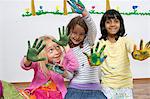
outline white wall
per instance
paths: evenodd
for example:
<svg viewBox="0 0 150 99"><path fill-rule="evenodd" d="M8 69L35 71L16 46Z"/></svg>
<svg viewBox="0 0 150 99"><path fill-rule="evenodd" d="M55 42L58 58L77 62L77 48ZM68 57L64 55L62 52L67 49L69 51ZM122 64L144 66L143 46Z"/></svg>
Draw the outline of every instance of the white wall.
<svg viewBox="0 0 150 99"><path fill-rule="evenodd" d="M54 36L58 39L58 33L57 28L67 24L72 17L76 16L76 14L66 15L68 16L60 15L56 15L50 14L38 16L23 17L21 16L24 11L25 8L30 8L30 1L32 0L0 0L0 46L0 79L12 82L21 81L21 82L26 81L31 81L31 80L33 76L33 71L24 71L20 66L20 62L22 58L26 53L27 49L27 41L29 40L33 41L35 38L45 34L49 34ZM142 38L146 41L150 41L150 16L146 16L134 15L131 16L123 15L124 21L125 21L126 33L131 37L138 43L141 38ZM132 10L131 7L133 5L140 5L139 10L143 11L147 11L150 7L148 6L149 2L148 0L122 0L118 2L118 0L110 0L111 2L112 8L114 8L119 5L120 9L120 11L128 11ZM136 78L150 78L150 59L141 62L131 59L131 68L133 73L133 77ZM55 5L60 5L60 9L62 9L62 6L63 0L35 0L35 3L36 7L40 5L44 6L46 10L47 9L55 10ZM89 10L92 5L95 5L97 10L105 11L105 0L82 0L86 6L88 10ZM99 24L100 19L102 15L93 15L94 14L90 15L92 16L97 26L98 31L99 33L97 37L97 39L100 37Z"/></svg>

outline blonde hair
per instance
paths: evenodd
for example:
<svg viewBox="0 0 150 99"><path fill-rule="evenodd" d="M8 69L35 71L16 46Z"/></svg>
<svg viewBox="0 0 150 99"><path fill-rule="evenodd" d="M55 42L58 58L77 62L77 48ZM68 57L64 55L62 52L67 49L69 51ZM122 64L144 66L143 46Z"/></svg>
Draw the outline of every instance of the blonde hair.
<svg viewBox="0 0 150 99"><path fill-rule="evenodd" d="M48 44L48 42L46 41L56 39L52 36L44 35L46 36L42 36L38 38L40 39L37 41L43 40L42 45L45 44L46 44L45 48L40 52L38 56L41 58L45 57L47 59L44 61L39 61L38 63L40 64L40 68L45 75L46 76L48 76L48 72L49 73L47 68L46 65L48 62L47 52L46 48Z"/></svg>

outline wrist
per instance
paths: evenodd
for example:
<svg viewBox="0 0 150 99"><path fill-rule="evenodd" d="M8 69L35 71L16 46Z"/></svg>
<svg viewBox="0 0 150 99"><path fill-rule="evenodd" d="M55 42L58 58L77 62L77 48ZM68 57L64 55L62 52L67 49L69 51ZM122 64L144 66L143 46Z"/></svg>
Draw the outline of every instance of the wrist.
<svg viewBox="0 0 150 99"><path fill-rule="evenodd" d="M33 61L28 60L26 56L24 56L24 65L27 67L31 66L32 62Z"/></svg>
<svg viewBox="0 0 150 99"><path fill-rule="evenodd" d="M68 72L67 74L66 70L63 71L65 72L61 75L65 78L68 76Z"/></svg>
<svg viewBox="0 0 150 99"><path fill-rule="evenodd" d="M84 17L88 15L88 13L86 9L85 8L83 12L82 13L83 18Z"/></svg>
<svg viewBox="0 0 150 99"><path fill-rule="evenodd" d="M69 44L66 44L68 45L64 47L66 53L67 52L68 52L70 48Z"/></svg>

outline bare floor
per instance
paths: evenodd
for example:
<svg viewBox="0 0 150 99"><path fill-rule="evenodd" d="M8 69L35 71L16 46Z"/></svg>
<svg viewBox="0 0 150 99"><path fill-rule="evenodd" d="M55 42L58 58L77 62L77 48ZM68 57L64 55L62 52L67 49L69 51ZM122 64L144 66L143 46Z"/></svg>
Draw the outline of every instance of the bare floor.
<svg viewBox="0 0 150 99"><path fill-rule="evenodd" d="M134 99L150 99L150 79L136 79L138 80L134 80L134 90L133 88L134 95Z"/></svg>

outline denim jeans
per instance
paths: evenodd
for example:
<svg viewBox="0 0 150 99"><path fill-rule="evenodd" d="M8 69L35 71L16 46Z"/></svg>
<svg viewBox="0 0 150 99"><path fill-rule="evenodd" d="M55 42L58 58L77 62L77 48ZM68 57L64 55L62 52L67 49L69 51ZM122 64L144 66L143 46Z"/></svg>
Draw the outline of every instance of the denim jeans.
<svg viewBox="0 0 150 99"><path fill-rule="evenodd" d="M103 91L97 90L83 90L71 88L68 88L67 93L65 97L65 99L107 99L103 93L101 92Z"/></svg>

